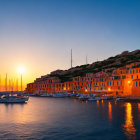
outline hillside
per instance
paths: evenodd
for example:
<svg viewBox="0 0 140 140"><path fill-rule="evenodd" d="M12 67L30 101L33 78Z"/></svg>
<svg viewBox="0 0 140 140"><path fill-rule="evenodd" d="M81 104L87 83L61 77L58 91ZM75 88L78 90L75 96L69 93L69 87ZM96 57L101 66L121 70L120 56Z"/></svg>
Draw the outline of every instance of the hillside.
<svg viewBox="0 0 140 140"><path fill-rule="evenodd" d="M62 82L69 81L73 80L72 79L72 77L81 76L85 76L87 72L88 73L96 73L102 71L108 72L111 73L114 69L125 66L125 65L136 62L140 62L140 50L134 50L136 51L129 52L127 51L123 52L120 54L113 57L109 57L108 59L101 61L95 62L91 64L78 66L72 68L67 70L57 70L51 73L49 76L53 77L54 76L60 78Z"/></svg>

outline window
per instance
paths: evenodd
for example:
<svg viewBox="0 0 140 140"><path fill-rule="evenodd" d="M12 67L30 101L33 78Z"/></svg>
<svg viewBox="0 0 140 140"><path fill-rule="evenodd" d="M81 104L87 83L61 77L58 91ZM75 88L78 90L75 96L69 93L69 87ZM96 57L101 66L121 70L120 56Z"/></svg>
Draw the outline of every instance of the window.
<svg viewBox="0 0 140 140"><path fill-rule="evenodd" d="M131 75L131 79L133 79L133 75Z"/></svg>
<svg viewBox="0 0 140 140"><path fill-rule="evenodd" d="M109 86L109 82L107 82L107 86Z"/></svg>

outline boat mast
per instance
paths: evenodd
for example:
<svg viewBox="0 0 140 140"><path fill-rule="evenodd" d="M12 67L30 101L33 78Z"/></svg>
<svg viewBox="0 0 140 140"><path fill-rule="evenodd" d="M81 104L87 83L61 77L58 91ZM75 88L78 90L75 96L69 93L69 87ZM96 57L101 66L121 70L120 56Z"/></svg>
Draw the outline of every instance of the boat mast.
<svg viewBox="0 0 140 140"><path fill-rule="evenodd" d="M9 91L11 91L11 80L9 78Z"/></svg>
<svg viewBox="0 0 140 140"><path fill-rule="evenodd" d="M6 72L5 84L5 91L7 91L7 74Z"/></svg>
<svg viewBox="0 0 140 140"><path fill-rule="evenodd" d="M18 92L18 79L17 77L16 84L17 89L16 89Z"/></svg>
<svg viewBox="0 0 140 140"><path fill-rule="evenodd" d="M21 75L21 92L22 90L22 73Z"/></svg>
<svg viewBox="0 0 140 140"><path fill-rule="evenodd" d="M0 92L1 90L1 74L0 76Z"/></svg>

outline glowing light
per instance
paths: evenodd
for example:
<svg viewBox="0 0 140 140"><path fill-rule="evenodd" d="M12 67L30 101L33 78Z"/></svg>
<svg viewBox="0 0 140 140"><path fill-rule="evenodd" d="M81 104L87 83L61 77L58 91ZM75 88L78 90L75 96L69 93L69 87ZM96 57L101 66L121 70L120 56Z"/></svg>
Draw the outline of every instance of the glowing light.
<svg viewBox="0 0 140 140"><path fill-rule="evenodd" d="M21 66L18 68L19 73L22 74L25 72L25 68Z"/></svg>
<svg viewBox="0 0 140 140"><path fill-rule="evenodd" d="M128 81L128 84L132 83L130 82L132 81Z"/></svg>
<svg viewBox="0 0 140 140"><path fill-rule="evenodd" d="M129 103L127 103L126 106L126 111L125 124L123 125L125 134L126 135L128 139L137 139L135 138L136 134L136 130L134 126L133 118L132 109L132 105Z"/></svg>
<svg viewBox="0 0 140 140"><path fill-rule="evenodd" d="M109 119L111 120L112 118L112 105L109 101L108 106Z"/></svg>
<svg viewBox="0 0 140 140"><path fill-rule="evenodd" d="M108 91L111 91L110 87L109 89L108 87Z"/></svg>
<svg viewBox="0 0 140 140"><path fill-rule="evenodd" d="M89 90L85 89L85 93L86 92Z"/></svg>
<svg viewBox="0 0 140 140"><path fill-rule="evenodd" d="M138 103L138 108L140 112L140 103Z"/></svg>
<svg viewBox="0 0 140 140"><path fill-rule="evenodd" d="M66 87L64 87L64 90L66 90Z"/></svg>
<svg viewBox="0 0 140 140"><path fill-rule="evenodd" d="M99 107L99 100L97 100L97 107Z"/></svg>

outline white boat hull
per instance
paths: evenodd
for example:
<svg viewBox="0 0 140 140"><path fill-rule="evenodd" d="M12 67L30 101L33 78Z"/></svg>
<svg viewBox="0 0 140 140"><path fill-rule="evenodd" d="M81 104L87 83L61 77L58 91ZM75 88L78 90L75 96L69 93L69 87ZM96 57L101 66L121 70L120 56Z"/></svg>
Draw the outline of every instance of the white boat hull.
<svg viewBox="0 0 140 140"><path fill-rule="evenodd" d="M30 99L27 97L19 97L15 98L9 97L11 98L2 98L0 99L0 103L24 103Z"/></svg>

